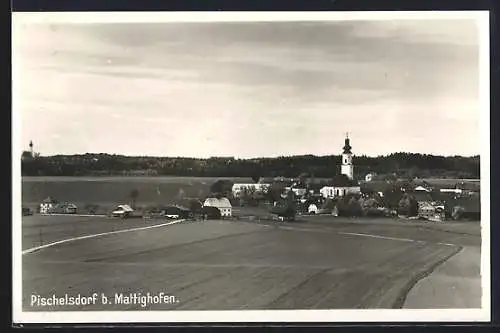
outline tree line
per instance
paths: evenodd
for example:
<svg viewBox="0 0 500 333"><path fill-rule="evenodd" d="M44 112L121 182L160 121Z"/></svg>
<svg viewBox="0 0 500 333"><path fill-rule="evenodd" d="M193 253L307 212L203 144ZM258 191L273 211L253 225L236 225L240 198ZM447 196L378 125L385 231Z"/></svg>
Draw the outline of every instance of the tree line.
<svg viewBox="0 0 500 333"><path fill-rule="evenodd" d="M210 158L206 159L175 157L140 157L104 154L85 154L83 155L69 155L39 156L35 158L22 158L22 176L127 176L131 175L164 176L230 177L296 177L301 174L306 174L310 177L331 178L340 172L341 155L319 156L308 155L296 156L284 156L273 158L247 159L225 158ZM367 173L372 172L382 175L387 175L401 177L438 178L480 178L479 156L466 157L460 156L440 156L424 154L406 153L394 153L389 155L373 157L365 156L357 156L353 158L355 178L362 180Z"/></svg>

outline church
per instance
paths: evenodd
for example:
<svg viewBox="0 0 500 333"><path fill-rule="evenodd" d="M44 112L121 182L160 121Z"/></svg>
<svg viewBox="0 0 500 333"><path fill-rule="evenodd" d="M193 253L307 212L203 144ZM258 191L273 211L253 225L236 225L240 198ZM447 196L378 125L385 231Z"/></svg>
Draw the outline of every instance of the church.
<svg viewBox="0 0 500 333"><path fill-rule="evenodd" d="M354 180L354 172L353 157L352 148L348 134L347 133L344 143L340 168L340 174L346 175L349 181L348 184L344 182L340 183L336 181L335 176L331 184L323 187L320 190L321 195L325 198L329 198L340 197L344 196L348 194L356 194L362 192L358 182Z"/></svg>

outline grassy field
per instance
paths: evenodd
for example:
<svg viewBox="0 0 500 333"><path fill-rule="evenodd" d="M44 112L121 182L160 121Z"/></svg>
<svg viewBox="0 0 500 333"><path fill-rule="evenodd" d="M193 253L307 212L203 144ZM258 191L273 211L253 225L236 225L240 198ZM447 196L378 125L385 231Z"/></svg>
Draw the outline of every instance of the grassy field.
<svg viewBox="0 0 500 333"><path fill-rule="evenodd" d="M167 177L44 177L23 177L22 182L22 201L23 205L31 208L35 207L44 199L50 196L57 200L73 202L80 207L90 204L96 204L110 208L115 205L131 202L131 191L135 189L139 192L135 203L139 206L176 203L183 203L190 198L200 198L207 195L212 184L219 179L229 179L227 178ZM236 182L252 182L252 179L238 178L232 178Z"/></svg>

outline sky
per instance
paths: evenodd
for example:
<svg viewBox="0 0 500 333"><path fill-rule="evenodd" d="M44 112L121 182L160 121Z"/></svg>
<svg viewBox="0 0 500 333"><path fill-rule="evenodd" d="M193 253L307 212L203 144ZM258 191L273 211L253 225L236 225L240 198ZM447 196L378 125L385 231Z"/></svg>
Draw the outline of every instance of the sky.
<svg viewBox="0 0 500 333"><path fill-rule="evenodd" d="M354 154L373 156L404 152L450 155L477 155L480 150L479 115L479 32L474 20L406 20L295 22L123 23L68 24L30 23L16 26L13 33L13 49L16 61L13 82L15 111L20 113L21 129L17 132L25 150L31 139L40 155L99 153L133 155L201 157L232 156L239 158L308 154L321 155L340 154L346 131L350 136Z"/></svg>

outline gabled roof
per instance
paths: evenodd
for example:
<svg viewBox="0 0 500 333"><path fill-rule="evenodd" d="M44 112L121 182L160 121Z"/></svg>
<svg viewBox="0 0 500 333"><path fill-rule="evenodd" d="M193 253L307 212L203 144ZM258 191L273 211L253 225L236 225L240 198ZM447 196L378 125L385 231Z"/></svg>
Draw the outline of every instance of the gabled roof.
<svg viewBox="0 0 500 333"><path fill-rule="evenodd" d="M231 208L232 206L228 198L222 197L224 198L222 198L208 197L203 204L203 206L210 206L220 208Z"/></svg>
<svg viewBox="0 0 500 333"><path fill-rule="evenodd" d="M48 197L41 202L42 203L57 203L57 200L56 200L49 196L50 197Z"/></svg>
<svg viewBox="0 0 500 333"><path fill-rule="evenodd" d="M332 188L336 189L345 188L362 188L358 185L341 186L329 185L325 185L323 186L322 186L320 190L324 188Z"/></svg>
<svg viewBox="0 0 500 333"><path fill-rule="evenodd" d="M75 204L71 203L62 203L64 204L59 204L60 207L73 208L77 208L77 206Z"/></svg>
<svg viewBox="0 0 500 333"><path fill-rule="evenodd" d="M414 191L422 191L429 192L430 190L423 186L420 185L416 187L415 186Z"/></svg>
<svg viewBox="0 0 500 333"><path fill-rule="evenodd" d="M120 205L116 208L119 209L123 209L125 211L130 212L134 211L129 205L125 204L126 205Z"/></svg>
<svg viewBox="0 0 500 333"><path fill-rule="evenodd" d="M420 201L418 206L420 206L417 208L422 209L435 209L435 207L431 202L425 201Z"/></svg>

